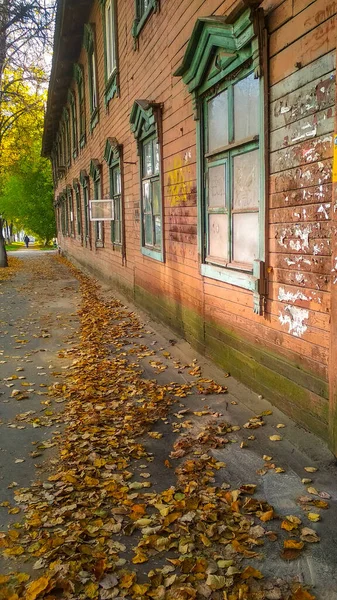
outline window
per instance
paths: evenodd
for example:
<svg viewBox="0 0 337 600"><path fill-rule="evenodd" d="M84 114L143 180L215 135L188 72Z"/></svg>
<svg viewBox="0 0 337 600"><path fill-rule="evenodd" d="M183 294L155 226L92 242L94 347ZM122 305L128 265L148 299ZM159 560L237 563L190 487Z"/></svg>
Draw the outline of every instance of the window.
<svg viewBox="0 0 337 600"><path fill-rule="evenodd" d="M144 245L148 248L156 249L160 250L161 246L162 233L161 228L160 186L159 169L159 143L157 137L151 137L146 139L142 143L142 155L141 159L142 181L142 204L143 226L143 235Z"/></svg>
<svg viewBox="0 0 337 600"><path fill-rule="evenodd" d="M238 268L252 271L253 261L259 257L259 233L260 173L259 132L259 80L254 78L254 73L248 73L237 80L225 85L223 90L212 95L203 102L203 116L205 127L204 152L204 167L206 184L205 191L205 263Z"/></svg>
<svg viewBox="0 0 337 600"><path fill-rule="evenodd" d="M142 253L153 258L163 261L163 242L162 219L161 165L160 146L161 107L145 100L138 100L134 103L130 118L131 128L137 140L140 160L141 204L141 212L142 220L141 235Z"/></svg>
<svg viewBox="0 0 337 600"><path fill-rule="evenodd" d="M97 71L96 58L95 45L94 26L90 24L86 24L84 32L84 45L87 51L88 57L88 73L89 89L90 111L90 126L92 131L97 124L99 115L98 108L98 94Z"/></svg>
<svg viewBox="0 0 337 600"><path fill-rule="evenodd" d="M90 226L89 207L89 179L86 171L82 170L80 174L80 182L82 187L83 193L84 217L84 236L86 245L91 244Z"/></svg>
<svg viewBox="0 0 337 600"><path fill-rule="evenodd" d="M197 21L181 65L174 75L182 77L193 97L197 121L199 177L198 181L199 219L198 237L201 260L200 270L202 275L236 285L252 291L254 311L261 314L265 283L264 272L264 166L263 162L264 126L263 104L261 100L263 89L262 67L260 63L259 40L253 31L263 31L260 12L247 9L235 23L227 23L211 17ZM254 27L254 20L260 19L259 26Z"/></svg>
<svg viewBox="0 0 337 600"><path fill-rule="evenodd" d="M65 162L65 166L69 168L71 164L71 148L70 133L69 112L67 108L65 108L64 111L64 128L63 132L64 140L64 150Z"/></svg>
<svg viewBox="0 0 337 600"><path fill-rule="evenodd" d="M78 96L79 106L79 142L80 148L83 148L86 142L86 129L85 106L84 78L83 68L80 64L75 64L74 69L74 76L77 83Z"/></svg>
<svg viewBox="0 0 337 600"><path fill-rule="evenodd" d="M156 12L159 4L159 0L135 0L135 19L133 25L132 31L132 35L137 38L147 19L152 12Z"/></svg>
<svg viewBox="0 0 337 600"><path fill-rule="evenodd" d="M78 181L76 178L73 183L73 186L75 191L76 213L77 235L77 236L81 238L81 242L82 240L82 224L81 205L80 186Z"/></svg>
<svg viewBox="0 0 337 600"><path fill-rule="evenodd" d="M111 222L111 240L115 248L121 248L123 241L123 219L122 196L121 160L122 153L122 149L115 138L108 138L105 150L104 157L108 164L109 168L109 177L110 197L113 201L113 219Z"/></svg>
<svg viewBox="0 0 337 600"><path fill-rule="evenodd" d="M72 140L72 155L74 159L78 156L78 130L77 119L76 98L74 92L71 91L68 96L70 107L71 118Z"/></svg>
<svg viewBox="0 0 337 600"><path fill-rule="evenodd" d="M67 185L67 200L68 212L70 227L70 234L71 236L75 236L75 224L74 217L73 198L71 186Z"/></svg>
<svg viewBox="0 0 337 600"><path fill-rule="evenodd" d="M109 100L118 94L117 73L117 38L116 31L117 27L116 8L117 7L116 0L102 0L103 21L104 41L105 82L105 103L108 104Z"/></svg>
<svg viewBox="0 0 337 600"><path fill-rule="evenodd" d="M101 166L96 159L91 161L90 168L90 174L93 179L94 189L94 200L102 200L102 193L101 170ZM103 221L94 221L95 233L95 243L96 247L103 247L104 243L104 236Z"/></svg>

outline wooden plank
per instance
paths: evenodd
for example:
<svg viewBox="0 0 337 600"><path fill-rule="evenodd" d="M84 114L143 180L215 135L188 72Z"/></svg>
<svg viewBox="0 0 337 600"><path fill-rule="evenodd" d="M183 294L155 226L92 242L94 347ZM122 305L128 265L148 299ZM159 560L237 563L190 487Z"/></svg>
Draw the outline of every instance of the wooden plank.
<svg viewBox="0 0 337 600"><path fill-rule="evenodd" d="M333 137L331 132L320 137L316 137L311 140L307 140L296 144L271 153L270 158L270 172L273 174L283 171L289 170L295 167L322 161L332 156L332 145Z"/></svg>
<svg viewBox="0 0 337 600"><path fill-rule="evenodd" d="M331 261L331 257L327 256L322 257L318 256L305 255L304 253L299 255L292 254L270 253L270 263L274 269L286 269L294 271L301 271L324 275L330 281ZM317 289L321 289L319 286Z"/></svg>
<svg viewBox="0 0 337 600"><path fill-rule="evenodd" d="M267 29L270 34L277 29L285 23L292 17L293 11L293 0L286 0L270 14L267 19Z"/></svg>
<svg viewBox="0 0 337 600"><path fill-rule="evenodd" d="M321 202L318 204L312 204L304 208L299 209L298 207L290 206L290 207L271 209L269 212L269 219L270 223L280 223L284 224L296 223L296 226L293 226L293 234L291 237L310 237L315 238L315 232L321 228L320 221L325 222L331 218L331 203Z"/></svg>
<svg viewBox="0 0 337 600"><path fill-rule="evenodd" d="M279 283L280 282L270 282L268 289L269 297L283 301L294 303L296 305L304 308L308 308L308 302L313 310L329 314L331 305L330 298L330 293L323 291L319 291L310 289L303 286L299 287L298 283L292 285Z"/></svg>
<svg viewBox="0 0 337 600"><path fill-rule="evenodd" d="M335 71L321 75L317 78L303 86L299 86L294 80L294 84L298 86L292 91L284 94L270 105L270 129L272 130L282 127L323 110L334 106L334 101ZM327 117L332 117L328 112Z"/></svg>
<svg viewBox="0 0 337 600"><path fill-rule="evenodd" d="M313 30L317 31L319 25L331 22L334 16L337 12L337 5L335 2L327 3L327 0L317 0L300 13L273 33L271 34L270 39L269 49L271 57L293 44L295 40L309 34Z"/></svg>
<svg viewBox="0 0 337 600"><path fill-rule="evenodd" d="M314 186L318 184L322 185L331 183L332 169L332 162L330 157L329 159L306 165L299 168L293 168L283 172L270 176L269 185L270 183L270 193L296 190Z"/></svg>
<svg viewBox="0 0 337 600"><path fill-rule="evenodd" d="M269 198L269 205L271 209L289 206L293 206L300 207L321 202L332 203L332 184L328 184L326 185L322 185L304 188L290 192L286 191L278 193L271 194ZM302 214L304 218L304 214L302 210Z"/></svg>
<svg viewBox="0 0 337 600"><path fill-rule="evenodd" d="M335 47L333 50L321 56L309 64L284 78L279 82L271 86L270 91L270 101L272 103L286 95L292 93L293 91L305 86L311 82L333 72L335 68Z"/></svg>
<svg viewBox="0 0 337 600"><path fill-rule="evenodd" d="M270 59L270 83L272 86L288 76L297 72L314 61L318 58L330 52L335 49L334 38L335 40L335 22L334 18L325 22L316 28L314 36L311 31L305 35Z"/></svg>
<svg viewBox="0 0 337 600"><path fill-rule="evenodd" d="M287 148L300 142L318 137L324 136L333 132L334 116L335 110L331 107L329 108L309 116L271 132L270 137L270 151L273 152L283 148Z"/></svg>
<svg viewBox="0 0 337 600"><path fill-rule="evenodd" d="M286 268L278 268L274 266L270 275L270 281L275 284L294 285L298 286L299 289L303 288L308 289L329 292L331 286L330 283L330 277L325 275L318 275L317 273L305 272L301 269L296 269L290 270L286 265Z"/></svg>

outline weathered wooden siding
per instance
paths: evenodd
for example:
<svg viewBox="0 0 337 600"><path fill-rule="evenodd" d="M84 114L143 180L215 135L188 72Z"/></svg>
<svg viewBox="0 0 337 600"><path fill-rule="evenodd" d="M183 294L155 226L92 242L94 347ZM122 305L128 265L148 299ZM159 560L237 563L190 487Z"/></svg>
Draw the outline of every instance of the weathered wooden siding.
<svg viewBox="0 0 337 600"><path fill-rule="evenodd" d="M121 252L114 250L110 241L110 224L104 225L104 248L82 246L79 238L60 238L62 248L81 263L115 281L140 304L176 328L199 348L254 388L271 398L301 422L326 436L331 256L330 245L332 135L334 120L336 17L337 3L324 0L263 0L269 37L270 123L270 176L267 202L268 236L267 245L268 293L265 315L254 316L250 292L201 276L199 272L197 240L196 133L191 97L182 81L171 75L181 62L196 19L211 14L223 15L235 4L235 0L172 0L161 2L160 11L150 16L139 36L139 48L135 51L131 32L134 15L134 2L118 2L118 35L120 86L120 97L112 100L107 112L104 105L103 46L101 15L97 1L89 21L96 23L100 112L100 123L88 137L87 143L56 191L56 195L96 158L103 162L103 192L108 192L108 168L102 159L107 136L114 136L123 147L124 161L123 170L126 247L126 260L123 265ZM143 256L140 251L140 214L138 158L135 141L130 131L129 116L135 99L146 99L163 104L163 162L165 263L161 263ZM79 61L86 65L86 53L83 49Z"/></svg>

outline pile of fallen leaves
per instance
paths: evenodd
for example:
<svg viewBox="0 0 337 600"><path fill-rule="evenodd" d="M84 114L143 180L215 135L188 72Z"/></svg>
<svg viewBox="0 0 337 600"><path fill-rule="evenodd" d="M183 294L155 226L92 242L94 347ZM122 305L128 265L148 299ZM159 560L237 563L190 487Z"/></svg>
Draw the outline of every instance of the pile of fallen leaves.
<svg viewBox="0 0 337 600"><path fill-rule="evenodd" d="M4 268L0 268L0 281L3 281L12 278L13 276L18 270L21 266L22 262L20 259L10 256L9 258L8 256L8 267Z"/></svg>
<svg viewBox="0 0 337 600"><path fill-rule="evenodd" d="M143 328L135 314L129 311L118 301L103 301L96 283L69 266L81 283L82 303L79 314L81 324L79 344L59 356L73 359L63 380L51 387L49 394L56 401L66 400L63 418L65 429L58 437L59 457L55 471L45 480L15 492L16 504L26 512L24 522L0 534L0 548L5 557L30 559L38 576L31 581L27 573L0 576L0 600L75 599L111 600L115 598L174 600L214 599L219 600L310 600L314 597L299 585L291 586L280 580L265 582L262 572L247 563L247 559L262 558L263 545L272 543L278 536L267 525L276 517L272 506L255 496L256 486L248 483L235 490L227 483L215 484L216 473L226 465L215 459L210 450L228 443L226 436L235 428L224 422L208 426L195 438L186 434L168 449L162 469L171 473L175 466L175 484L158 492L152 489L148 470L154 458L145 441L159 439L163 436L152 427L166 420L172 407L189 393L194 384L159 385L157 381L144 378L139 359L150 352L140 342ZM299 518L290 515L283 520L281 527L289 536L284 542L284 552L300 552L305 544L319 541L316 532L303 526ZM199 393L224 393L226 389L209 380L203 380L197 369L195 387ZM253 428L263 420L260 415L249 424ZM134 342L129 353L130 341Z"/></svg>

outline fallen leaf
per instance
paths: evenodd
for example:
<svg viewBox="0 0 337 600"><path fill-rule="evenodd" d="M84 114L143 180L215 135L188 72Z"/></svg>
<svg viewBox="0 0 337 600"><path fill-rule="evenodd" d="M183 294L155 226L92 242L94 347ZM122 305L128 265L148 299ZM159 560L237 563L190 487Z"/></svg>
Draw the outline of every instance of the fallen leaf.
<svg viewBox="0 0 337 600"><path fill-rule="evenodd" d="M317 522L321 519L320 514L316 513L309 512L307 515L308 519L313 522Z"/></svg>
<svg viewBox="0 0 337 600"><path fill-rule="evenodd" d="M302 528L300 537L303 541L311 543L315 543L320 541L320 539L316 532L312 529L305 527L303 528Z"/></svg>
<svg viewBox="0 0 337 600"><path fill-rule="evenodd" d="M25 596L25 600L36 600L37 597L48 587L50 583L50 579L47 577L42 577L37 580L31 582L28 586L26 590Z"/></svg>
<svg viewBox="0 0 337 600"><path fill-rule="evenodd" d="M317 471L318 469L316 467L312 467L308 466L310 467L304 467L304 470L308 472L313 473Z"/></svg>
<svg viewBox="0 0 337 600"><path fill-rule="evenodd" d="M282 436L277 435L273 435L268 438L272 441L281 441L283 439Z"/></svg>

